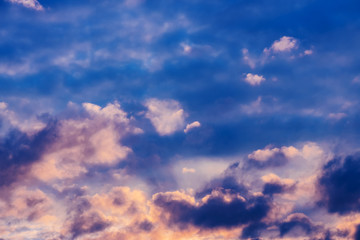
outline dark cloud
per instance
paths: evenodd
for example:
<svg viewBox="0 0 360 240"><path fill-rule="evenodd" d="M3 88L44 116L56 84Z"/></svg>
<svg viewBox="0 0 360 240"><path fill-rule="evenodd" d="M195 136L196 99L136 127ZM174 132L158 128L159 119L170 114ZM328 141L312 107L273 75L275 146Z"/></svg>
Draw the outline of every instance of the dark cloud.
<svg viewBox="0 0 360 240"><path fill-rule="evenodd" d="M144 231L149 232L154 228L154 226L150 221L146 220L143 221L139 224L139 228Z"/></svg>
<svg viewBox="0 0 360 240"><path fill-rule="evenodd" d="M71 187L66 187L59 192L56 192L60 198L66 198L70 200L75 200L84 195L85 195L86 191L84 188L81 188L77 186L69 186Z"/></svg>
<svg viewBox="0 0 360 240"><path fill-rule="evenodd" d="M263 194L272 196L272 195L276 194L280 194L286 192L291 192L295 189L296 185L295 184L287 185L280 183L274 182L270 182L272 183L265 183L263 189Z"/></svg>
<svg viewBox="0 0 360 240"><path fill-rule="evenodd" d="M66 190L65 201L66 199L68 209L67 212L68 217L64 224L67 226L67 235L72 237L70 239L76 239L82 235L100 232L104 230L112 224L103 218L96 212L92 210L92 205L88 199L84 196L84 191L76 187L71 188Z"/></svg>
<svg viewBox="0 0 360 240"><path fill-rule="evenodd" d="M247 196L248 194L248 189L243 185L238 182L235 177L231 176L226 176L222 178L218 178L213 180L209 183L200 191L196 193L196 198L201 198L209 194L214 190L216 190L220 191L224 193L230 193L235 194L233 193L238 193L243 196Z"/></svg>
<svg viewBox="0 0 360 240"><path fill-rule="evenodd" d="M254 222L258 222L266 216L270 209L270 204L267 198L261 197L255 197L245 200L234 197L229 203L220 197L211 197L204 203L199 206L195 206L185 201L179 200L173 200L164 195L159 194L154 201L156 205L160 207L166 212L170 214L170 224L176 224L179 226L185 227L189 224L204 228L213 228L222 227L229 228Z"/></svg>
<svg viewBox="0 0 360 240"><path fill-rule="evenodd" d="M275 183L266 183L264 186L263 190L263 194L268 195L278 194L284 192L285 190L285 186L281 184Z"/></svg>
<svg viewBox="0 0 360 240"><path fill-rule="evenodd" d="M354 236L354 239L356 240L360 240L360 225L357 225L356 228L356 232Z"/></svg>
<svg viewBox="0 0 360 240"><path fill-rule="evenodd" d="M1 140L0 145L0 187L8 185L16 181L19 176L26 174L29 167L32 163L38 161L41 155L52 142L56 139L57 129L57 125L55 121L50 121L44 129L32 136L30 136L17 130L12 130L5 138Z"/></svg>
<svg viewBox="0 0 360 240"><path fill-rule="evenodd" d="M311 222L309 218L303 215L294 214L289 220L282 222L279 226L280 236L282 237L289 234L289 235L302 236L305 234L305 236L308 236L314 232L318 230L318 226L316 226Z"/></svg>
<svg viewBox="0 0 360 240"><path fill-rule="evenodd" d="M80 236L86 234L88 234L102 231L106 229L106 228L110 226L110 223L101 218L97 213L92 213L90 214L77 216L74 218L69 231L73 239L75 239Z"/></svg>
<svg viewBox="0 0 360 240"><path fill-rule="evenodd" d="M356 155L351 155L344 158L336 158L327 163L323 168L323 172L319 178L318 185L320 192L321 192L319 204L326 207L329 212L332 213L347 214L351 212L359 212L360 206L359 198L360 199L360 154L354 154Z"/></svg>
<svg viewBox="0 0 360 240"><path fill-rule="evenodd" d="M260 238L261 232L268 226L264 223L261 222L257 223L253 223L244 228L242 232L241 239L246 239L250 238L253 239L257 239L259 236Z"/></svg>

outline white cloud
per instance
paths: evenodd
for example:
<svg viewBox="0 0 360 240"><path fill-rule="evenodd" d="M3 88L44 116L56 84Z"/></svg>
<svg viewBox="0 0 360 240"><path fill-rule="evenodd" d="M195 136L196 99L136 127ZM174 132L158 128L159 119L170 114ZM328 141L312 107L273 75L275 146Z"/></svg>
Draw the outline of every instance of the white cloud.
<svg viewBox="0 0 360 240"><path fill-rule="evenodd" d="M180 103L174 100L159 100L154 98L152 99L148 99L144 105L149 109L146 113L146 118L150 119L151 122L155 128L158 133L163 136L166 135L170 135L175 132L179 130L183 129L185 117L186 116L183 109L181 107Z"/></svg>
<svg viewBox="0 0 360 240"><path fill-rule="evenodd" d="M3 102L0 102L0 117L13 127L17 128L23 132L28 133L26 134L31 134L35 133L39 131L45 127L45 124L34 117L27 117L29 118L24 119L20 117L13 111L9 109L7 103Z"/></svg>
<svg viewBox="0 0 360 240"><path fill-rule="evenodd" d="M268 174L261 177L261 178L264 183L272 183L281 184L286 186L290 186L296 183L295 182L293 179L283 178L281 178L275 174L271 173Z"/></svg>
<svg viewBox="0 0 360 240"><path fill-rule="evenodd" d="M46 181L57 179L67 179L77 177L87 172L88 167L94 165L104 165L111 166L126 158L127 155L132 151L129 147L121 145L120 141L126 134L140 134L142 130L132 126L131 121L127 116L126 112L121 109L119 103L109 103L106 107L102 108L96 104L86 103L82 105L87 116L77 119L66 119L60 121L58 134L56 140L49 148L42 157L40 161L36 162L32 167L32 172L35 177L41 180Z"/></svg>
<svg viewBox="0 0 360 240"><path fill-rule="evenodd" d="M262 82L266 80L262 75L252 74L253 73L249 73L245 76L247 77L245 79L243 79L251 85L253 86L257 85L260 85L261 83Z"/></svg>
<svg viewBox="0 0 360 240"><path fill-rule="evenodd" d="M285 146L284 146L280 148L274 148L266 147L265 149L261 149L257 150L252 153L248 155L248 158L253 159L259 161L266 161L270 158L272 157L276 154L281 153L285 155L285 157L290 158L292 158L300 154L299 150L292 146L287 147Z"/></svg>
<svg viewBox="0 0 360 240"><path fill-rule="evenodd" d="M186 133L191 130L191 129L196 128L201 126L200 122L196 121L190 124L187 124L185 129L184 130L185 134Z"/></svg>
<svg viewBox="0 0 360 240"><path fill-rule="evenodd" d="M297 47L298 42L295 38L286 36L284 36L277 40L275 41L270 48L273 52L288 52L298 47L298 45ZM265 48L264 51L265 52L269 51L269 49Z"/></svg>
<svg viewBox="0 0 360 240"><path fill-rule="evenodd" d="M27 8L30 8L40 11L44 10L43 6L36 0L7 0L10 1L12 3L20 4Z"/></svg>

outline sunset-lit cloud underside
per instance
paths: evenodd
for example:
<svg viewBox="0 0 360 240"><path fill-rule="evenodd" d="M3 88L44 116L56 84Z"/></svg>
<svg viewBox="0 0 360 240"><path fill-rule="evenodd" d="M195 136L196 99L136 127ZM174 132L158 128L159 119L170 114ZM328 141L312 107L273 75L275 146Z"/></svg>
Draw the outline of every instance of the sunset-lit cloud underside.
<svg viewBox="0 0 360 240"><path fill-rule="evenodd" d="M251 1L129 0L84 1L52 0L0 0L0 240L216 240L259 239L360 240L360 94L360 2L353 0L338 1L288 0Z"/></svg>

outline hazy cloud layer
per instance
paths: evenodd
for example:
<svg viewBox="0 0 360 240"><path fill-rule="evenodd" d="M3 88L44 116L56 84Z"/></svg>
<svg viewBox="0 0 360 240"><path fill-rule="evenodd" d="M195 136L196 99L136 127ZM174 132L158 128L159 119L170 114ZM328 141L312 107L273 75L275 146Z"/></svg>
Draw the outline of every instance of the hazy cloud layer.
<svg viewBox="0 0 360 240"><path fill-rule="evenodd" d="M128 0L114 1L0 0L0 238L8 240L31 240L38 239L61 240L134 240L283 239L360 239L359 185L360 79L359 65L360 47L359 2L354 0L336 1L285 0L253 1L174 1Z"/></svg>

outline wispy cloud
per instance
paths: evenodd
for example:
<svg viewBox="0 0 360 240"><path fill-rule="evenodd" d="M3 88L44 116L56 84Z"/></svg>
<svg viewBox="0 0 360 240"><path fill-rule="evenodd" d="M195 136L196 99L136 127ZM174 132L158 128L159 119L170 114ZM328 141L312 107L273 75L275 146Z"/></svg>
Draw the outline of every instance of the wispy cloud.
<svg viewBox="0 0 360 240"><path fill-rule="evenodd" d="M33 9L39 11L43 11L44 9L44 7L37 1L39 0L6 0L12 3L23 5L24 7Z"/></svg>
<svg viewBox="0 0 360 240"><path fill-rule="evenodd" d="M196 128L201 126L200 122L196 121L194 122L190 123L192 124L187 124L185 129L184 130L185 134L186 133L191 130L191 129Z"/></svg>

